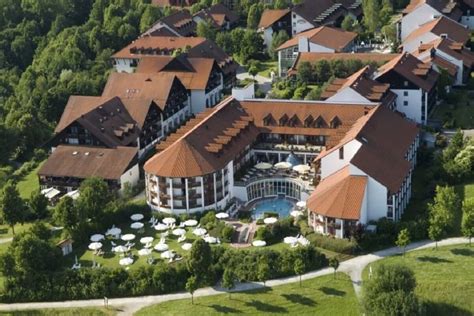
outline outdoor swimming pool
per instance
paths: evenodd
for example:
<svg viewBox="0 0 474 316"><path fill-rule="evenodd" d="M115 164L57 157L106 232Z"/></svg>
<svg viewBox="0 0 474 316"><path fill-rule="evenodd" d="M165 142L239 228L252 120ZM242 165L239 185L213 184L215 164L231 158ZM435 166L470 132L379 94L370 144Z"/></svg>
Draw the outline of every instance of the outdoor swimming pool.
<svg viewBox="0 0 474 316"><path fill-rule="evenodd" d="M280 198L273 198L264 200L256 203L252 209L252 217L255 219L263 218L264 212L274 212L278 213L280 218L282 218L290 216L290 213L294 206L294 203L287 199L279 197Z"/></svg>

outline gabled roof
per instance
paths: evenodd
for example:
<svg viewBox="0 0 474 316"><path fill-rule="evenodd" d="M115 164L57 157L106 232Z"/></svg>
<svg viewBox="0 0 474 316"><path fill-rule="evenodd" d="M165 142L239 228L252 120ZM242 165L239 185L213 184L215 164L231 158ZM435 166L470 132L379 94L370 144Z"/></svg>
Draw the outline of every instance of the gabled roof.
<svg viewBox="0 0 474 316"><path fill-rule="evenodd" d="M347 12L342 3L332 0L303 0L300 4L296 5L292 8L292 11L299 15L312 24L316 26L317 25L327 24L327 23L336 19L340 16Z"/></svg>
<svg viewBox="0 0 474 316"><path fill-rule="evenodd" d="M370 78L369 74L370 72L370 67L366 66L347 78L343 79L336 79L331 82L321 94L321 99L328 99L344 89L349 87L367 99L373 102L379 102L385 105L391 104L397 96L389 89L391 85L380 83Z"/></svg>
<svg viewBox="0 0 474 316"><path fill-rule="evenodd" d="M300 38L305 37L312 43L320 45L329 48L334 49L336 52L344 50L357 36L357 34L353 32L349 32L342 29L333 27L325 26L314 28L297 34L292 38L279 46L277 50L281 50L293 46L297 46Z"/></svg>
<svg viewBox="0 0 474 316"><path fill-rule="evenodd" d="M148 36L143 36L137 39L118 52L111 56L114 58L138 58L150 55L154 56L157 55L170 55L178 49L193 48L206 41L206 38L196 37L186 37L164 36Z"/></svg>
<svg viewBox="0 0 474 316"><path fill-rule="evenodd" d="M456 42L449 39L440 38L424 44L419 47L417 52L414 53L415 56L419 56L424 53L428 50L435 49L434 54L436 55L436 50L439 50L452 57L463 62L464 67L472 68L474 64L474 54L471 50L466 48L463 43ZM443 59L443 61L438 61L442 58L438 56L433 56L432 61L444 62L444 66L451 68L447 63L452 64L456 69L456 66L449 62Z"/></svg>
<svg viewBox="0 0 474 316"><path fill-rule="evenodd" d="M215 27L219 28L224 26L227 21L231 24L237 23L239 20L239 16L235 12L231 10L226 6L222 4L216 4L208 8L201 10L194 15L199 17L204 20L211 20Z"/></svg>
<svg viewBox="0 0 474 316"><path fill-rule="evenodd" d="M364 198L368 180L367 176L362 176L350 175L349 165L328 176L319 183L307 201L307 206L310 211L320 215L335 218L349 220L360 220L361 209Z"/></svg>
<svg viewBox="0 0 474 316"><path fill-rule="evenodd" d="M404 44L417 39L424 34L428 33L432 33L440 37L445 35L452 40L457 42L461 42L465 44L470 40L470 30L461 24L451 19L444 16L442 16L421 25L411 33L404 39Z"/></svg>
<svg viewBox="0 0 474 316"><path fill-rule="evenodd" d="M188 36L194 33L196 29L196 24L192 17L192 16L188 10L179 10L172 14L162 18L155 23L151 28L144 33L144 35L157 35L155 32L158 30L157 25L163 24L167 26L172 30L178 34L182 36Z"/></svg>
<svg viewBox="0 0 474 316"><path fill-rule="evenodd" d="M39 176L64 177L72 177L81 179L85 179L91 177L98 177L107 180L119 180L121 176L125 173L134 162L137 154L137 147L131 147L103 148L97 147L79 146L59 145L52 153L42 166L38 172Z"/></svg>
<svg viewBox="0 0 474 316"><path fill-rule="evenodd" d="M405 79L426 92L431 91L435 86L438 79L439 75L429 64L424 63L409 53L405 53L380 67L375 75L375 80L382 78L386 74L392 71L396 73Z"/></svg>
<svg viewBox="0 0 474 316"><path fill-rule="evenodd" d="M459 20L462 14L462 12L459 8L458 4L454 1L450 0L411 0L407 7L403 10L403 14L408 14L412 12L422 5L426 4L430 6L442 14L450 17L455 20Z"/></svg>
<svg viewBox="0 0 474 316"><path fill-rule="evenodd" d="M184 88L179 80L174 74L162 73L153 74L139 73L111 73L102 93L102 97L109 97L116 96L120 97L125 106L131 115L137 122L139 126L143 126L144 121L148 112L148 109L153 101L162 110L164 110L173 87L180 85Z"/></svg>
<svg viewBox="0 0 474 316"><path fill-rule="evenodd" d="M268 28L291 12L290 11L289 9L265 9L260 19L259 23L258 28Z"/></svg>
<svg viewBox="0 0 474 316"><path fill-rule="evenodd" d="M165 74L167 73L176 76L188 90L201 90L205 89L210 78L213 67L218 67L214 59L204 58L189 58L183 55L178 57L160 56L143 58L136 69L136 73L147 74Z"/></svg>
<svg viewBox="0 0 474 316"><path fill-rule="evenodd" d="M197 0L151 0L151 4L156 6L163 7L169 6L174 7L192 6L194 4L198 2Z"/></svg>
<svg viewBox="0 0 474 316"><path fill-rule="evenodd" d="M387 187L391 193L396 193L399 189L410 169L410 164L405 158L406 153L416 137L419 131L415 124L402 118L399 114L395 113L383 106L377 106L366 115L361 117L351 128L340 141L337 145L320 153L320 155L315 159L319 160L353 140L359 141L362 145L350 162L352 164L380 183Z"/></svg>
<svg viewBox="0 0 474 316"><path fill-rule="evenodd" d="M228 98L215 107L197 115L194 119L190 120L175 133L171 135L163 142L158 145L157 149L161 151L146 162L144 168L146 172L165 177L192 177L205 175L224 168L239 153L249 144L255 140L258 134L258 130L254 125L251 118L234 99Z"/></svg>

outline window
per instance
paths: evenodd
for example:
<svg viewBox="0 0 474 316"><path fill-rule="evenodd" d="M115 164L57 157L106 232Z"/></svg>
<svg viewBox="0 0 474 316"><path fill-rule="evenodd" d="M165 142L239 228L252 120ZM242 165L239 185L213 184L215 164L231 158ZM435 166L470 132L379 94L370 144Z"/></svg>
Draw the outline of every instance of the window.
<svg viewBox="0 0 474 316"><path fill-rule="evenodd" d="M408 85L408 81L404 81L404 86L407 87Z"/></svg>
<svg viewBox="0 0 474 316"><path fill-rule="evenodd" d="M408 96L408 91L404 91L403 95L404 93L404 96Z"/></svg>
<svg viewBox="0 0 474 316"><path fill-rule="evenodd" d="M406 106L408 106L408 101L403 101L403 105Z"/></svg>
<svg viewBox="0 0 474 316"><path fill-rule="evenodd" d="M339 159L342 160L344 159L344 147L340 147L342 148L339 148Z"/></svg>

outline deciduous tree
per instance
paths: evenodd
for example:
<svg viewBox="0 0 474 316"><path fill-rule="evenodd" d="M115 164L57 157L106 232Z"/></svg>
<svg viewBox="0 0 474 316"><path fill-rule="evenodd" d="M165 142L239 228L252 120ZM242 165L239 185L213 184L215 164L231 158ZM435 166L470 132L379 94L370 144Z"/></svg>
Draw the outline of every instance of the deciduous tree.
<svg viewBox="0 0 474 316"><path fill-rule="evenodd" d="M229 299L231 299L231 291L235 286L235 281L236 277L234 273L231 268L226 268L224 271L222 281L222 287L223 287L228 290L229 294Z"/></svg>
<svg viewBox="0 0 474 316"><path fill-rule="evenodd" d="M0 193L0 207L3 220L12 228L12 233L15 234L14 228L15 224L23 222L25 218L26 214L26 209L24 201L21 198L15 184L10 180L3 188Z"/></svg>
<svg viewBox="0 0 474 316"><path fill-rule="evenodd" d="M194 304L194 292L198 289L199 285L198 278L195 276L193 275L189 277L185 285L186 290L191 294L192 300L192 304Z"/></svg>
<svg viewBox="0 0 474 316"><path fill-rule="evenodd" d="M408 229L404 228L406 229L402 229L399 233L396 242L395 242L397 246L403 250L403 255L405 255L405 251L406 247L410 242L410 235L408 231Z"/></svg>
<svg viewBox="0 0 474 316"><path fill-rule="evenodd" d="M471 240L474 236L474 198L469 198L471 199L468 199L463 202L462 209L463 213L462 218L461 230L464 236L469 239L469 245L471 245Z"/></svg>
<svg viewBox="0 0 474 316"><path fill-rule="evenodd" d="M339 260L335 257L333 257L329 259L329 266L333 268L334 270L334 280L336 277L336 273L339 266Z"/></svg>

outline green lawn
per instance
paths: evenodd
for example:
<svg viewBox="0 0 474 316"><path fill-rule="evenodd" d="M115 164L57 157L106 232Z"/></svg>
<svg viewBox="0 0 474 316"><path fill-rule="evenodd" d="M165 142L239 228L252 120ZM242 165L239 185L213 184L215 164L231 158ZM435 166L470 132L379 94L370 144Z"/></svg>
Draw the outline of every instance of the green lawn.
<svg viewBox="0 0 474 316"><path fill-rule="evenodd" d="M190 299L171 301L149 307L139 311L136 315L211 315L234 314L270 315L277 314L302 315L360 315L358 302L354 293L351 281L346 275L338 273L336 280L330 275L303 281L301 288L298 283L244 292L233 293L230 300L228 294L196 298L193 306Z"/></svg>
<svg viewBox="0 0 474 316"><path fill-rule="evenodd" d="M3 224L1 225L0 226L0 239L13 237L13 233L11 227L8 225ZM16 224L14 227L15 230L15 234L18 234L23 232L30 228L33 224L34 223L27 223L23 224Z"/></svg>
<svg viewBox="0 0 474 316"><path fill-rule="evenodd" d="M454 119L454 128L458 128L469 129L474 128L474 102L469 96L467 90L455 90L459 95L459 100L456 100L455 104L449 104L448 102L444 102L435 108L431 115L431 118L440 120L444 123L449 120Z"/></svg>
<svg viewBox="0 0 474 316"><path fill-rule="evenodd" d="M18 183L17 187L22 198L29 198L32 192L39 189L39 184L38 180L37 173L40 168L42 164L43 163L40 163L37 168L36 168L27 175L20 181Z"/></svg>
<svg viewBox="0 0 474 316"><path fill-rule="evenodd" d="M271 71L275 71L275 75L278 71L278 62L276 61L266 61L264 62L260 62L260 66L261 65L258 70L258 74L264 77L270 78L271 77L270 75Z"/></svg>
<svg viewBox="0 0 474 316"><path fill-rule="evenodd" d="M111 316L116 314L116 311L112 309L98 308L70 308L68 309L52 309L30 310L22 310L11 312L0 312L0 315L23 316L29 316L36 315L41 316L45 315L52 316L77 316L81 315L90 316Z"/></svg>
<svg viewBox="0 0 474 316"><path fill-rule="evenodd" d="M436 315L474 315L474 247L463 245L457 246L441 247L438 250L430 249L412 252L408 252L404 259L401 255L387 258L372 264L373 268L382 263L394 263L405 264L415 272L417 282L416 293L423 301L427 303L427 315L433 316ZM364 279L367 279L367 268L364 272Z"/></svg>

